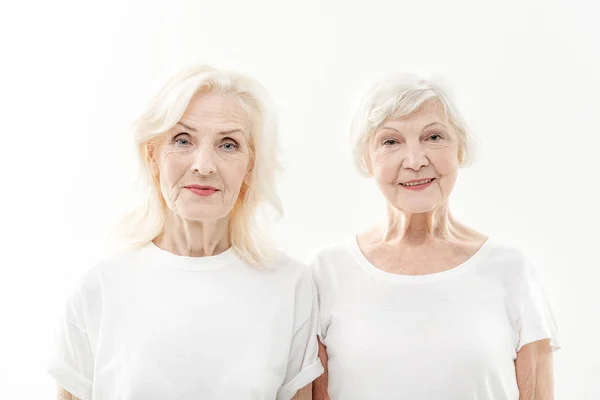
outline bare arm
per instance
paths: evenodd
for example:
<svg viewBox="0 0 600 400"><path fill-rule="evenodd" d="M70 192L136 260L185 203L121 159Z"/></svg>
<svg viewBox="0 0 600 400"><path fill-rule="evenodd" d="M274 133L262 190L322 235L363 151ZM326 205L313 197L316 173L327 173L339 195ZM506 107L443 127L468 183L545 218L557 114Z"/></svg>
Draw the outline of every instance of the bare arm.
<svg viewBox="0 0 600 400"><path fill-rule="evenodd" d="M57 396L57 400L81 400L74 396L66 390L60 387L58 387Z"/></svg>
<svg viewBox="0 0 600 400"><path fill-rule="evenodd" d="M520 393L519 400L554 400L553 367L553 356L549 342L549 338L527 344L517 353L517 358L515 362L517 382Z"/></svg>
<svg viewBox="0 0 600 400"><path fill-rule="evenodd" d="M319 357L324 368L324 373L313 382L312 400L330 400L328 393L328 358L325 346L319 341Z"/></svg>
<svg viewBox="0 0 600 400"><path fill-rule="evenodd" d="M291 400L311 400L312 398L312 382L299 390L296 394Z"/></svg>

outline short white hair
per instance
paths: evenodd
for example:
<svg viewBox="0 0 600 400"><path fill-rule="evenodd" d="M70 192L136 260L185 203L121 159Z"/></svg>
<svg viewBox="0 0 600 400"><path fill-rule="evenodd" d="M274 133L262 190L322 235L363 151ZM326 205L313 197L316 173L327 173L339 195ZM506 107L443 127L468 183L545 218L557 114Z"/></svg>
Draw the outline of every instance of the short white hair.
<svg viewBox="0 0 600 400"><path fill-rule="evenodd" d="M386 120L398 118L409 115L417 110L425 103L429 101L438 101L443 107L447 116L457 132L459 143L459 158L461 167L466 167L472 163L474 150L471 132L462 117L453 101L449 88L441 78L428 80L409 73L395 73L387 76L372 87L358 108L352 121L351 132L353 143L353 153L355 166L363 175L371 176L371 168L368 153L369 141L377 130Z"/></svg>
<svg viewBox="0 0 600 400"><path fill-rule="evenodd" d="M153 240L163 232L167 213L166 203L161 193L158 178L152 171L149 160L148 145L177 124L194 96L201 93L216 93L232 95L239 99L241 108L246 112L250 123L249 141L251 170L249 184L243 184L236 202L229 216L229 232L231 245L244 260L255 267L264 264L272 254L273 247L265 235L269 216L282 217L283 208L276 191L276 175L281 169L277 136L277 125L274 111L270 98L262 85L254 79L233 71L221 70L204 65L186 69L168 80L153 98L134 124L133 134L137 150L144 201L127 215L119 226L118 236L126 241L128 245L142 246Z"/></svg>

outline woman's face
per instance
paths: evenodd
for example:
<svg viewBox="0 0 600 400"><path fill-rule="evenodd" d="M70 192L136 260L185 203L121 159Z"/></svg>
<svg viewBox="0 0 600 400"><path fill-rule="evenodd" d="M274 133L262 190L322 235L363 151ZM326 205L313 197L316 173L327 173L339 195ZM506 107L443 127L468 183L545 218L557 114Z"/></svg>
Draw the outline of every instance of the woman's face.
<svg viewBox="0 0 600 400"><path fill-rule="evenodd" d="M250 169L249 132L250 126L247 116L240 106L239 100L231 95L215 94L198 94L191 100L179 123L161 137L152 154L154 172L159 174L160 189L169 209L184 219L207 222L226 217L234 207L244 181L247 177Z"/></svg>
<svg viewBox="0 0 600 400"><path fill-rule="evenodd" d="M441 104L436 101L428 101L412 114L397 119L385 121L372 137L369 144L369 154L373 176L387 201L396 208L409 213L425 213L433 210L448 198L457 180L459 162L458 155L458 137ZM410 181L418 181L415 186L410 185ZM419 184L419 180L430 183Z"/></svg>

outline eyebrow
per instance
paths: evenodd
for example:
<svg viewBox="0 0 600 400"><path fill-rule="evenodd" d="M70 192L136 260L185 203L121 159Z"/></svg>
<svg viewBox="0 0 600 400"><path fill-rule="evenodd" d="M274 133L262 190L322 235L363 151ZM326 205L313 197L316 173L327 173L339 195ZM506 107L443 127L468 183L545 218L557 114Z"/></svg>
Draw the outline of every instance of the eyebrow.
<svg viewBox="0 0 600 400"><path fill-rule="evenodd" d="M239 133L244 134L244 132L240 129L232 129L234 130L222 131L217 134L220 135L229 135L235 133ZM179 125L180 125L187 130L194 132L197 132L197 129L191 127L181 122L176 123Z"/></svg>
<svg viewBox="0 0 600 400"><path fill-rule="evenodd" d="M402 132L398 131L398 130L392 127L387 126L383 126L379 129L388 129L393 130L397 132L402 134Z"/></svg>
<svg viewBox="0 0 600 400"><path fill-rule="evenodd" d="M424 130L433 125L436 125L437 124L442 126L446 128L446 127L443 123L437 122L433 122L429 124L424 127L423 130Z"/></svg>
<svg viewBox="0 0 600 400"><path fill-rule="evenodd" d="M190 131L196 132L197 131L196 129L189 126L185 124L180 121L176 124L179 125L180 125L184 128Z"/></svg>
<svg viewBox="0 0 600 400"><path fill-rule="evenodd" d="M430 127L431 126L438 124L446 128L446 126L442 123L435 121L437 122L433 122L425 126L425 127L421 129L424 130ZM401 132L396 129L392 127L386 126L384 126L380 128L383 129L388 129L393 130L397 132L402 134L402 132Z"/></svg>

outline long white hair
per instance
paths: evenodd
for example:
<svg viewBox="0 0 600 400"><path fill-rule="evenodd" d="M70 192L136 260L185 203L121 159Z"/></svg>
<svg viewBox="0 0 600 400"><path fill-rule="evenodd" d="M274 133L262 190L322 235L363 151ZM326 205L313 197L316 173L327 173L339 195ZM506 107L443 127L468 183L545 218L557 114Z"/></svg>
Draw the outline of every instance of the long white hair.
<svg viewBox="0 0 600 400"><path fill-rule="evenodd" d="M119 224L117 234L121 242L134 246L143 246L159 236L164 230L167 207L161 192L157 176L153 174L149 163L148 144L173 127L180 119L194 96L199 93L218 93L234 95L240 100L240 105L249 117L251 126L249 138L251 174L248 185L243 184L236 202L229 216L229 232L231 245L244 260L255 266L262 265L272 255L272 246L266 235L272 217L281 217L283 209L276 190L276 178L280 169L277 125L270 98L262 85L253 79L238 73L203 65L186 69L167 81L153 98L134 124L133 133L138 155L142 200Z"/></svg>

